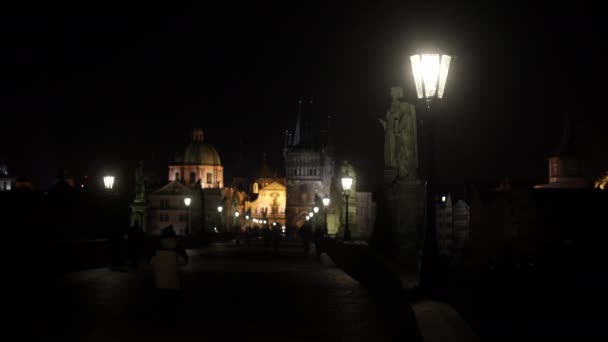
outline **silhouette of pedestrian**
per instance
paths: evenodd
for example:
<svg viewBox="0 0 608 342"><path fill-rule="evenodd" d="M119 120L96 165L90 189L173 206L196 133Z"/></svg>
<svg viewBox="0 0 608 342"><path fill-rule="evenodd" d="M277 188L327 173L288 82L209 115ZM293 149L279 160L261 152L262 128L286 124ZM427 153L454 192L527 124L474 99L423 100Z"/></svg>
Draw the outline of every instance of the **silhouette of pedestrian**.
<svg viewBox="0 0 608 342"><path fill-rule="evenodd" d="M318 259L320 260L321 254L323 251L323 241L324 235L323 237L323 232L321 229L317 228L315 231L313 236L314 240L316 254Z"/></svg>
<svg viewBox="0 0 608 342"><path fill-rule="evenodd" d="M172 320L175 316L179 299L180 283L180 266L186 265L188 261L188 257L184 249L180 245L173 227L170 225L162 230L158 248L150 262L153 267L154 272L155 286L157 290L158 298L159 302L160 316L165 321L172 325Z"/></svg>
<svg viewBox="0 0 608 342"><path fill-rule="evenodd" d="M275 226L272 231L273 243L273 250L276 255L278 252L279 244L282 238L280 228L279 230L278 226Z"/></svg>
<svg viewBox="0 0 608 342"><path fill-rule="evenodd" d="M246 243L248 247L251 246L252 234L252 229L249 227L247 227L245 233L245 235Z"/></svg>
<svg viewBox="0 0 608 342"><path fill-rule="evenodd" d="M264 251L265 251L269 248L271 239L272 239L272 233L267 225L265 225L262 230L262 236L264 243Z"/></svg>
<svg viewBox="0 0 608 342"><path fill-rule="evenodd" d="M310 249L310 244L312 241L312 232L310 224L306 223L305 222L301 229L301 233L303 241L304 247L304 251L305 253L309 253Z"/></svg>

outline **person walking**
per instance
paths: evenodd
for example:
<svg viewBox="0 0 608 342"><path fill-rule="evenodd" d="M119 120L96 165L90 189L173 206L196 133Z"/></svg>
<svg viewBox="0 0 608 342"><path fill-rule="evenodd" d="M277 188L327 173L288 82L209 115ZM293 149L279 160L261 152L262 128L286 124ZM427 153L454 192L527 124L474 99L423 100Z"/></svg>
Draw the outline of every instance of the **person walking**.
<svg viewBox="0 0 608 342"><path fill-rule="evenodd" d="M173 227L170 225L162 230L158 248L150 262L153 268L155 284L158 296L160 313L160 317L166 322L172 323L176 313L179 299L179 294L181 286L180 281L180 267L188 264L188 257L185 250L180 245Z"/></svg>

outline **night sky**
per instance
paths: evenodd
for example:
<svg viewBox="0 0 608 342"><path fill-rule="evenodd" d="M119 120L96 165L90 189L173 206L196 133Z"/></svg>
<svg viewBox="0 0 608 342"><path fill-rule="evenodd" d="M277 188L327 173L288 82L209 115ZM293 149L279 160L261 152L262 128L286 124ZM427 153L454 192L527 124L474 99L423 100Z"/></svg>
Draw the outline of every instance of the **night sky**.
<svg viewBox="0 0 608 342"><path fill-rule="evenodd" d="M90 8L58 6L37 9L37 14L22 10L4 11L0 19L2 42L0 86L0 160L5 160L15 177L28 175L39 189L52 184L60 166L75 175L100 173L103 168L130 170L139 159L153 159L164 168L188 142L191 129L198 124L205 130L205 139L217 147L229 177L233 174L238 150L242 147L250 160L259 160L265 151L276 164L280 156L285 128L294 128L298 97L314 97L317 122L332 114L338 160L349 159L357 167L363 188L370 188L381 176L383 132L377 118L385 114L390 101L389 89L393 84L404 87L407 98L413 101L415 97L408 56L425 47L437 47L458 57L451 69L437 132L437 175L442 183L495 182L506 176L521 183L541 183L547 180L546 160L559 145L565 102L575 122L578 149L589 159L594 173L607 169L608 119L604 104L606 69L600 62L606 39L601 12L592 8L524 7L510 3L501 7L473 8L465 6L419 5L401 1L396 4L315 4L311 2L286 2L282 5L192 5L179 8L109 7L106 2Z"/></svg>

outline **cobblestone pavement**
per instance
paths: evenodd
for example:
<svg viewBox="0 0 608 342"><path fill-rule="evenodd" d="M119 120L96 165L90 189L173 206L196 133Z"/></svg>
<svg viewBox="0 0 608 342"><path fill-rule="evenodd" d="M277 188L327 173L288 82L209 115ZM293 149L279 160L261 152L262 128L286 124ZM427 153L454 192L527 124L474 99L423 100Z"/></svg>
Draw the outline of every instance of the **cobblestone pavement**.
<svg viewBox="0 0 608 342"><path fill-rule="evenodd" d="M297 245L284 245L277 256L260 248L218 244L200 250L188 250L191 257L190 264L183 269L183 289L173 327L160 318L150 268L146 265L136 270L113 270L105 268L73 273L54 279L49 286L42 282L25 289L31 294L24 297L15 315L21 323L15 332L22 337L63 335L71 340L85 341L154 340L167 340L163 335L187 336L224 341L241 339L275 341L390 341L390 334L378 307L359 283L334 266L320 263L313 257L305 255Z"/></svg>

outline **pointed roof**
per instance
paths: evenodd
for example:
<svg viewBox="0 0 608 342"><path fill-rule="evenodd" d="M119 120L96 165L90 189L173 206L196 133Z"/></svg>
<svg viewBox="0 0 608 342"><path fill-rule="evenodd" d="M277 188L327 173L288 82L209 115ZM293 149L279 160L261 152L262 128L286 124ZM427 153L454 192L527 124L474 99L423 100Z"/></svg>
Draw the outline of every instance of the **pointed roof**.
<svg viewBox="0 0 608 342"><path fill-rule="evenodd" d="M300 97L298 101L298 111L294 136L293 141L293 145L299 145L301 141L300 142L301 134L301 124L302 104L302 98Z"/></svg>

